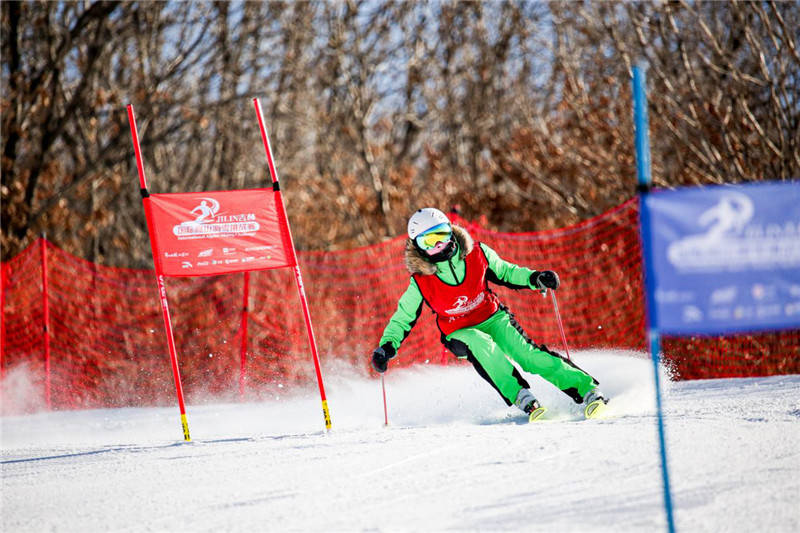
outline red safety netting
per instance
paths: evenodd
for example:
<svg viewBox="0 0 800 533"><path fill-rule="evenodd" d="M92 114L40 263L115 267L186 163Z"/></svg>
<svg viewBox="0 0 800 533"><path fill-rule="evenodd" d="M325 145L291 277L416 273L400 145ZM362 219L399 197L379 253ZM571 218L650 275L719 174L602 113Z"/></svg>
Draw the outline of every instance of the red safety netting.
<svg viewBox="0 0 800 533"><path fill-rule="evenodd" d="M102 267L75 257L42 240L2 265L2 401L4 414L48 408L47 388L52 409L171 404L175 396L154 271ZM514 234L493 232L455 217L475 238L492 246L503 258L531 268L557 270L562 279L558 302L570 348L616 348L645 351L645 330L637 203L633 199L600 216L561 230ZM403 261L403 236L381 244L339 252L299 252L299 257L323 369L327 373L346 367L369 373L369 357L409 280ZM168 278L168 295L184 389L188 402L239 398L245 273L201 278ZM316 381L293 274L288 268L249 273L248 338L245 371L245 399L284 395ZM800 373L800 329L790 331L721 337L663 338L663 350L677 377L684 379ZM531 291L514 291L498 286L496 291L535 341L562 351L560 335L551 300ZM442 348L431 312L426 307L415 328L406 340L394 365L455 363L455 359ZM41 246L47 257L49 328L45 333ZM49 338L49 373L46 361L46 333Z"/></svg>

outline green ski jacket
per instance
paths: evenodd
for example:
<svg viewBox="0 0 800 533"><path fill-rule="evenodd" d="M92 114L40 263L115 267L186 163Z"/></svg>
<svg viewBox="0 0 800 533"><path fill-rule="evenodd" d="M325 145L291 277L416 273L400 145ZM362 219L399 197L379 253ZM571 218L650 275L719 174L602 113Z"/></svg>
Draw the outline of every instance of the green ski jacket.
<svg viewBox="0 0 800 533"><path fill-rule="evenodd" d="M409 240L406 245L406 264L411 274L436 274L443 282L453 285L463 282L466 273L464 257L471 251L475 244L467 231L459 226L453 225L453 232L458 249L451 259L433 264L427 261ZM386 327L379 343L382 346L388 343L397 351L403 341L408 335L421 314L424 299L414 279L410 277L408 287L399 300L397 308ZM477 243L482 249L488 261L487 279L493 283L516 289L539 289L531 283L532 276L536 271L503 260L495 251L485 244Z"/></svg>

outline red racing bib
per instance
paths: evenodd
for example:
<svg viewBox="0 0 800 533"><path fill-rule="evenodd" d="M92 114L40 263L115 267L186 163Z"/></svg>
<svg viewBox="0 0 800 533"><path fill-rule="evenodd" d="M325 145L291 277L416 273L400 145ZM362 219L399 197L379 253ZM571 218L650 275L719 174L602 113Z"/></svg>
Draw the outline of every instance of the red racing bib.
<svg viewBox="0 0 800 533"><path fill-rule="evenodd" d="M446 335L463 328L476 325L491 317L499 308L499 300L495 294L488 289L486 278L488 262L480 246L476 242L473 250L464 258L466 272L464 280L460 284L451 285L444 282L435 274L428 275L414 274L413 276L425 300L437 315L437 326Z"/></svg>

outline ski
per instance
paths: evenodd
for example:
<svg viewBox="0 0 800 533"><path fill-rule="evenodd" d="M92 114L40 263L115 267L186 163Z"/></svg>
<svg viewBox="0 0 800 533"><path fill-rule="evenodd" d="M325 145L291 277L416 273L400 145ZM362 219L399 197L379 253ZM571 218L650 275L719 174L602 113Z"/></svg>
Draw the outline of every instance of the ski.
<svg viewBox="0 0 800 533"><path fill-rule="evenodd" d="M599 398L591 402L585 408L584 412L586 419L594 419L603 418L604 414L607 410L606 402L603 398Z"/></svg>
<svg viewBox="0 0 800 533"><path fill-rule="evenodd" d="M545 407L538 407L531 412L529 416L529 422L535 422L539 420L544 414L547 410Z"/></svg>

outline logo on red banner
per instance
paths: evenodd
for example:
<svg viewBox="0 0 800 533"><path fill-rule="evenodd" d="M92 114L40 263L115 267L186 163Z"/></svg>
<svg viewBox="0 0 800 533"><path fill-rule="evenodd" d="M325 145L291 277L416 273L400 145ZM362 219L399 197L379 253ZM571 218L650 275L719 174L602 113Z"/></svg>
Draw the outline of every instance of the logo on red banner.
<svg viewBox="0 0 800 533"><path fill-rule="evenodd" d="M169 276L198 276L267 269L291 266L290 244L283 242L289 232L286 222L275 207L275 192L271 189L167 194L154 194L146 199L150 204L154 229L154 248L162 273Z"/></svg>
<svg viewBox="0 0 800 533"><path fill-rule="evenodd" d="M185 221L173 227L172 232L181 240L186 239L215 237L223 235L252 235L260 229L255 213L248 213L225 215L218 215L220 204L215 198L205 197L200 200L200 204L191 210L191 214L197 216L192 220Z"/></svg>

